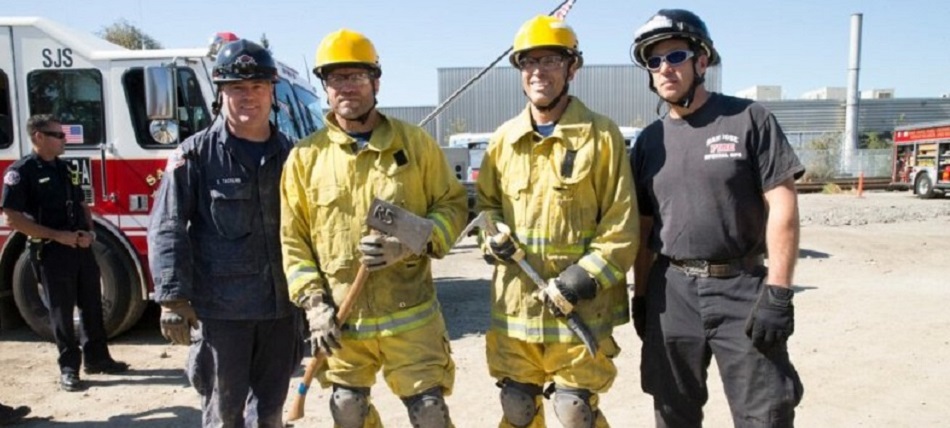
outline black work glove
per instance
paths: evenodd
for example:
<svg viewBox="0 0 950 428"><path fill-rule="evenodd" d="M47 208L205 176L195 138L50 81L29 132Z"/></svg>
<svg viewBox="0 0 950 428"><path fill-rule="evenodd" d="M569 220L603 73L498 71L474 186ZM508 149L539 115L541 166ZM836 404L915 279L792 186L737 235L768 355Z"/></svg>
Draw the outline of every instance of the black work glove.
<svg viewBox="0 0 950 428"><path fill-rule="evenodd" d="M579 300L587 300L592 299L596 296L597 288L597 282L579 265L573 264L560 273L555 282L557 289L572 305L576 305Z"/></svg>
<svg viewBox="0 0 950 428"><path fill-rule="evenodd" d="M746 322L745 333L752 341L754 346L762 352L766 353L776 346L785 343L794 332L794 307L792 303L794 292L791 288L774 286L766 284L754 306Z"/></svg>
<svg viewBox="0 0 950 428"><path fill-rule="evenodd" d="M641 340L644 338L646 330L646 313L647 309L646 302L646 296L635 296L631 300L632 317L636 333Z"/></svg>
<svg viewBox="0 0 950 428"><path fill-rule="evenodd" d="M493 236L486 237L487 247L486 254L490 254L493 258L506 263L516 262L515 257L518 253L520 249L512 236L510 227L503 223L496 223L496 228L498 233Z"/></svg>

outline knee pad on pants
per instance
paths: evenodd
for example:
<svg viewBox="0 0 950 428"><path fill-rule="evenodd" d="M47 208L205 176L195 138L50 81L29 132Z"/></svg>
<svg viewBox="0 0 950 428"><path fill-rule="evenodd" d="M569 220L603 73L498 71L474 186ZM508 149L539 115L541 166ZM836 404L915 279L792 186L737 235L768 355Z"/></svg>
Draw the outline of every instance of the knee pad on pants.
<svg viewBox="0 0 950 428"><path fill-rule="evenodd" d="M590 401L592 394L589 390L569 388L557 385L553 405L557 418L565 428L593 428L597 416L595 411L591 408Z"/></svg>
<svg viewBox="0 0 950 428"><path fill-rule="evenodd" d="M542 387L538 385L522 383L506 378L498 383L501 388L500 397L503 413L508 422L515 427L528 427L534 419L538 412L538 407L535 399L542 393Z"/></svg>
<svg viewBox="0 0 950 428"><path fill-rule="evenodd" d="M334 384L330 400L330 406L331 414L335 424L341 428L362 428L365 420L369 412L369 404L368 400L369 388L350 387Z"/></svg>
<svg viewBox="0 0 950 428"><path fill-rule="evenodd" d="M443 397L443 392L441 387L434 387L415 395L401 399L408 410L410 421L413 427L428 428L448 428L451 424L448 409Z"/></svg>

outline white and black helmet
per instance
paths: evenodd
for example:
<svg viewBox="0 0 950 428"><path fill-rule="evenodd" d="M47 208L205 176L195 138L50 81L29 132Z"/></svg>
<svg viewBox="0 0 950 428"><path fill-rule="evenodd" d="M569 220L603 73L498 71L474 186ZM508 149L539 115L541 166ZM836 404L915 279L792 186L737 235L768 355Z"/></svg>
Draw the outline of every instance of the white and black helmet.
<svg viewBox="0 0 950 428"><path fill-rule="evenodd" d="M640 66L645 68L651 46L661 41L669 39L683 39L703 49L709 60L709 66L720 64L720 57L713 44L705 23L696 15L689 11L681 9L661 9L635 32L633 43L630 50L631 60Z"/></svg>

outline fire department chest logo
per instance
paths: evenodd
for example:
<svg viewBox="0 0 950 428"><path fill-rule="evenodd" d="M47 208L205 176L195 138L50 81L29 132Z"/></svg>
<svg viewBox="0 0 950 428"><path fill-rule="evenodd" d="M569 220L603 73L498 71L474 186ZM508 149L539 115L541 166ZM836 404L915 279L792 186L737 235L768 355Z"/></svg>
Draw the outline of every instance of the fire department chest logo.
<svg viewBox="0 0 950 428"><path fill-rule="evenodd" d="M17 185L20 181L20 176L18 172L14 170L11 170L6 173L4 177L4 184L11 186Z"/></svg>
<svg viewBox="0 0 950 428"><path fill-rule="evenodd" d="M737 150L739 142L739 137L729 134L720 134L706 140L707 152L703 160L725 159L732 158L743 158L743 152Z"/></svg>

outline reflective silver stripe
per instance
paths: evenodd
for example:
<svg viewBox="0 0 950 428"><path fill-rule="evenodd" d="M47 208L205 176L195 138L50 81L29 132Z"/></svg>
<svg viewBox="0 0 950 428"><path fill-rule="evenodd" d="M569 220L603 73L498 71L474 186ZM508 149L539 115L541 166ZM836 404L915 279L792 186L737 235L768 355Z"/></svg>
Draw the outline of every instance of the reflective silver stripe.
<svg viewBox="0 0 950 428"><path fill-rule="evenodd" d="M612 285L617 284L620 279L617 275L617 270L615 269L601 257L597 254L589 254L581 259L578 264L586 268L590 271L596 272L595 276L601 278L604 283Z"/></svg>
<svg viewBox="0 0 950 428"><path fill-rule="evenodd" d="M316 267L308 266L301 266L294 270L288 277L288 283L292 284L299 279L308 275L318 276L318 272Z"/></svg>

